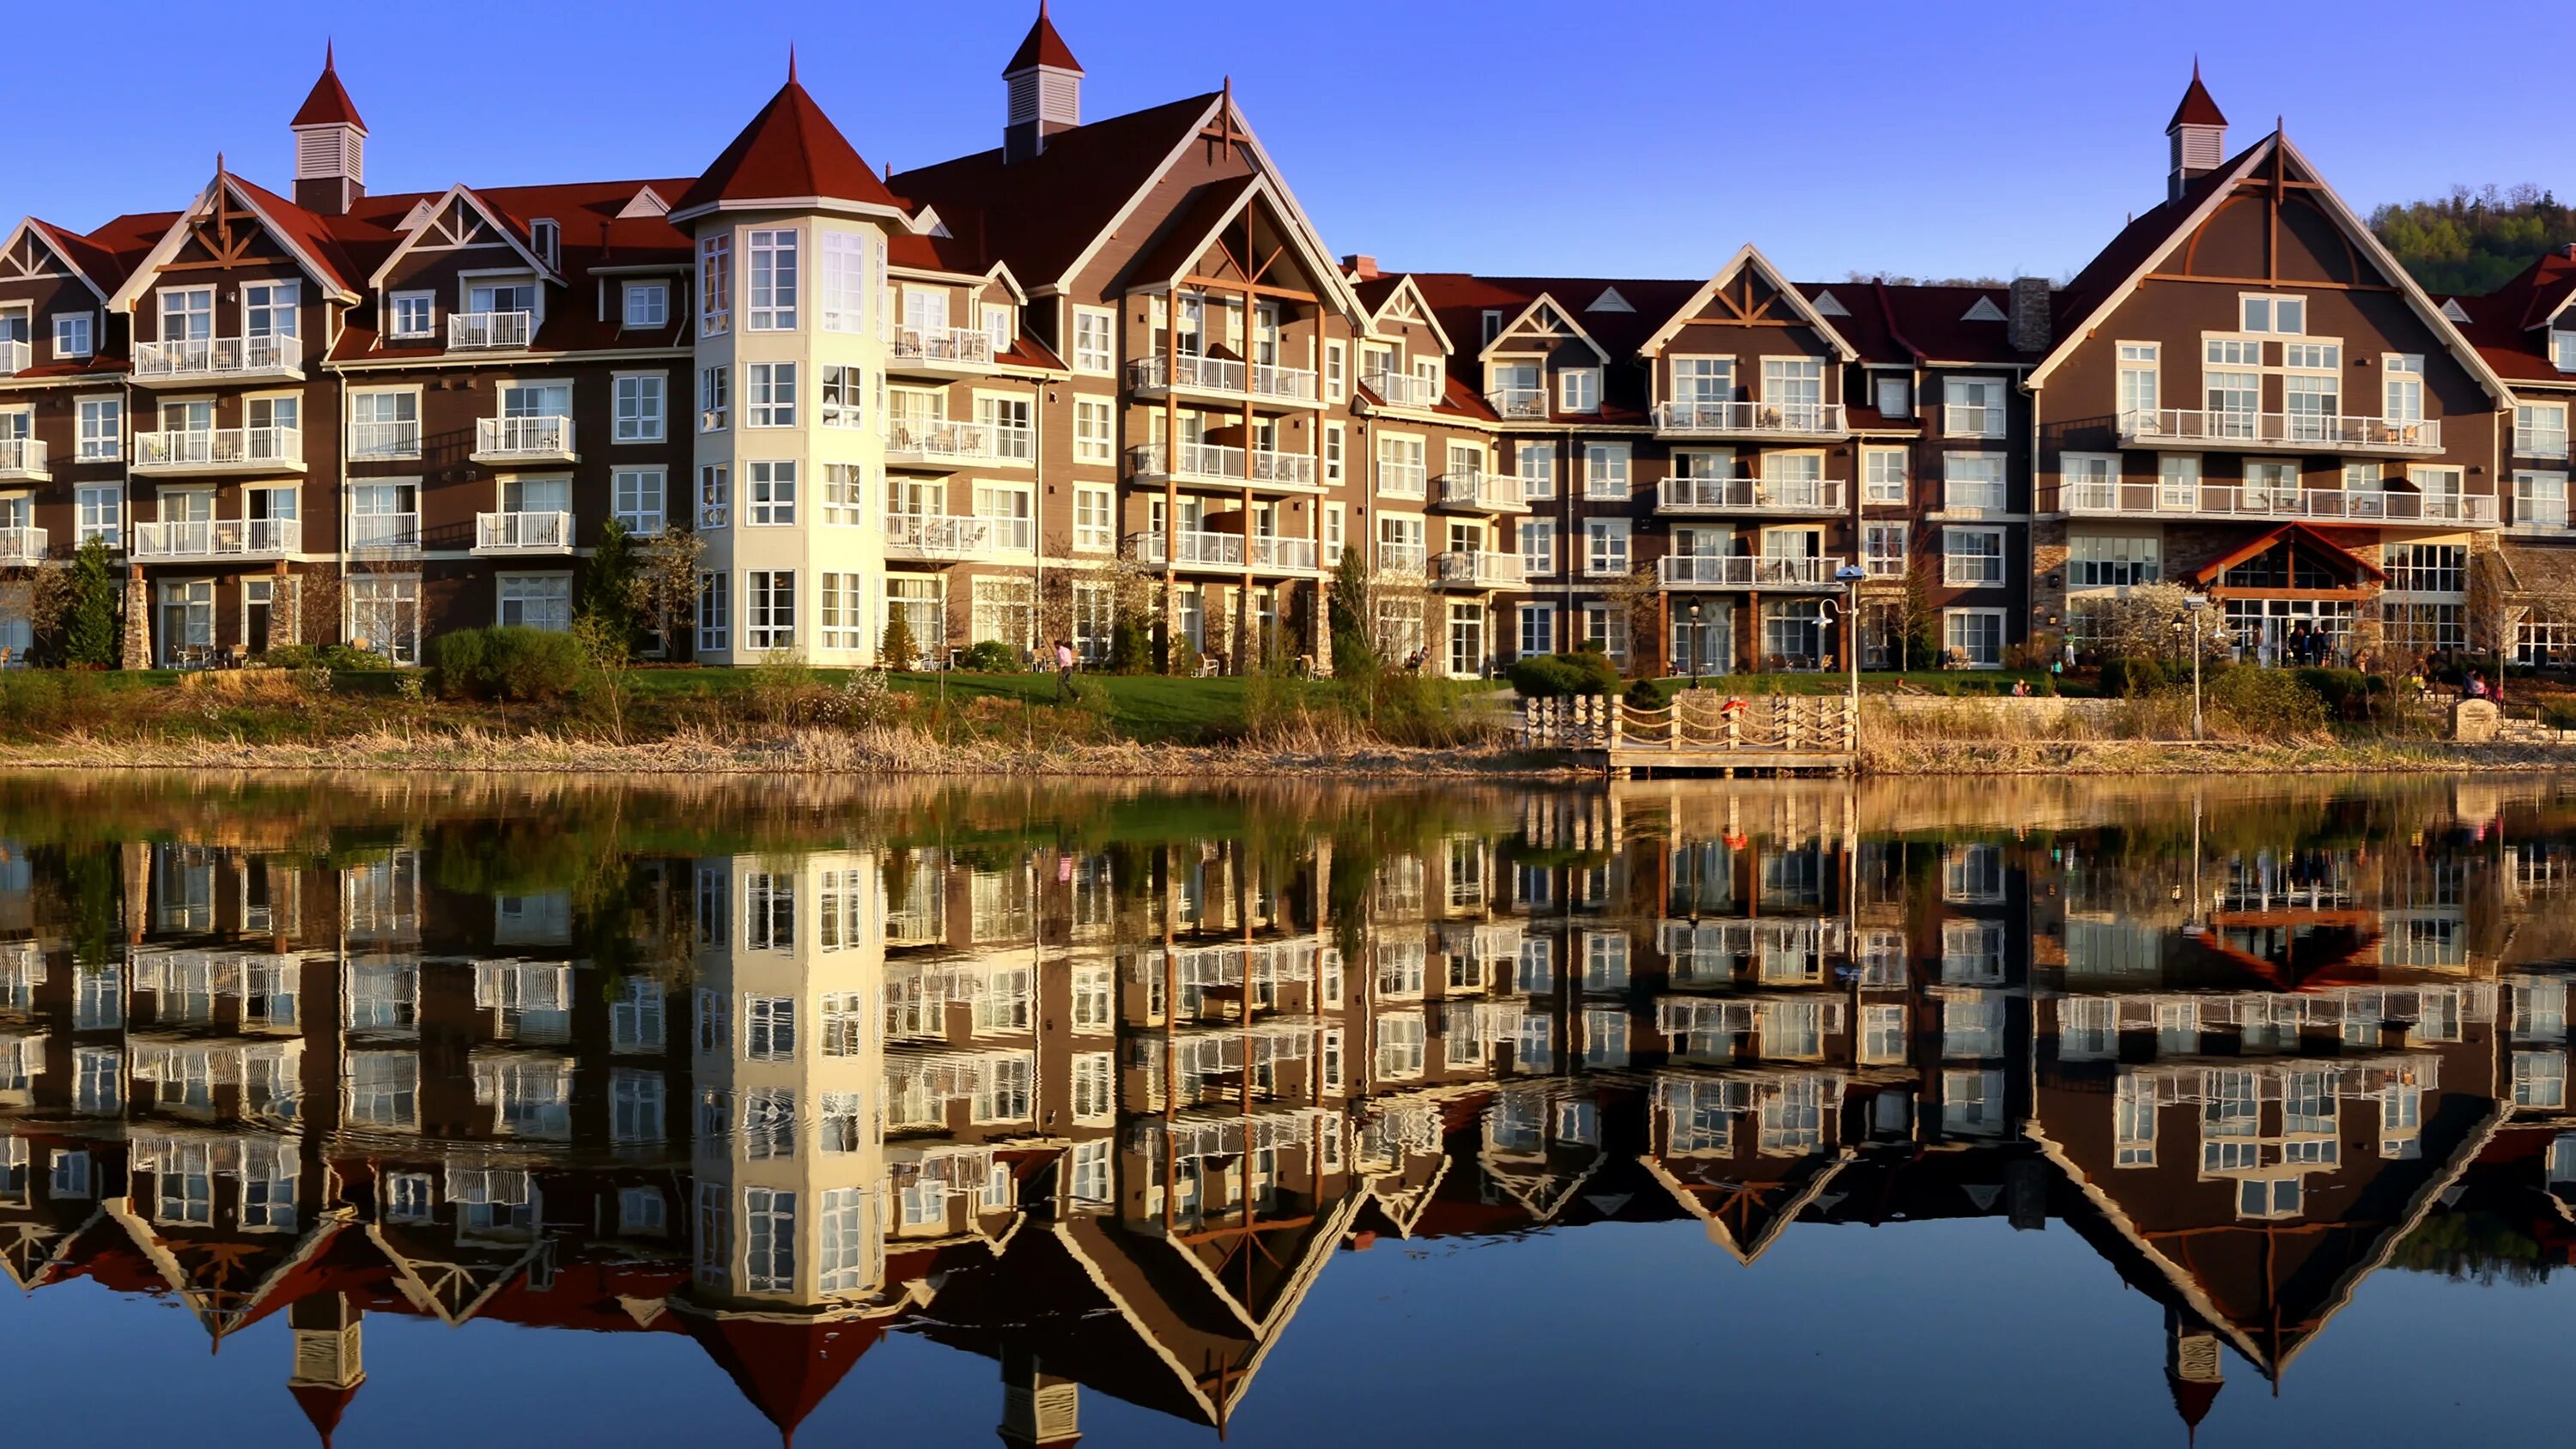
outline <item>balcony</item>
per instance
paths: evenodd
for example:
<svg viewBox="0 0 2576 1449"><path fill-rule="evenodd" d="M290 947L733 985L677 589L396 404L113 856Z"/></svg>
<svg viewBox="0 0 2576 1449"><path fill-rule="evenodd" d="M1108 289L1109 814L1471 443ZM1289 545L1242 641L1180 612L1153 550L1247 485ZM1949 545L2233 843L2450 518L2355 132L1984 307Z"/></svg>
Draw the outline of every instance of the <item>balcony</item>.
<svg viewBox="0 0 2576 1449"><path fill-rule="evenodd" d="M1427 557L1424 544L1381 540L1376 551L1377 571L1382 574L1421 578L1426 574Z"/></svg>
<svg viewBox="0 0 2576 1449"><path fill-rule="evenodd" d="M897 372L948 375L988 372L994 366L994 350L989 333L974 329L901 327L896 330L890 351L891 369Z"/></svg>
<svg viewBox="0 0 2576 1449"><path fill-rule="evenodd" d="M2080 482L2061 485L2061 511L2076 516L2236 518L2368 523L2494 525L2498 522L2497 500L2492 496L2212 485L2170 487L2160 482Z"/></svg>
<svg viewBox="0 0 2576 1449"><path fill-rule="evenodd" d="M1728 477L1670 478L1658 485L1656 511L1679 514L1739 513L1793 515L1839 515L1847 510L1846 484L1843 480Z"/></svg>
<svg viewBox="0 0 2576 1449"><path fill-rule="evenodd" d="M46 443L32 438L0 439L0 482L44 482L50 479Z"/></svg>
<svg viewBox="0 0 2576 1449"><path fill-rule="evenodd" d="M285 470L301 473L305 470L299 428L269 427L136 433L134 470L139 473L176 474Z"/></svg>
<svg viewBox="0 0 2576 1449"><path fill-rule="evenodd" d="M1176 567L1219 567L1309 571L1316 568L1316 547L1313 539L1257 536L1248 539L1238 534L1185 529L1177 534L1177 556L1173 561ZM1161 534L1147 533L1138 536L1138 559L1146 565L1162 565L1165 561L1165 544Z"/></svg>
<svg viewBox="0 0 2576 1449"><path fill-rule="evenodd" d="M1835 576L1845 561L1837 556L1797 557L1674 555L1657 560L1658 581L1667 588L1834 590L1843 587Z"/></svg>
<svg viewBox="0 0 2576 1449"><path fill-rule="evenodd" d="M1436 407L1441 400L1439 387L1430 380L1412 375L1381 371L1369 374L1362 380L1387 406L1424 409Z"/></svg>
<svg viewBox="0 0 2576 1449"><path fill-rule="evenodd" d="M525 349L530 343L534 328L533 312L521 311L455 313L448 318L448 349L453 351Z"/></svg>
<svg viewBox="0 0 2576 1449"><path fill-rule="evenodd" d="M1129 385L1142 396L1173 392L1311 406L1318 401L1317 376L1312 370L1188 354L1174 358L1150 357L1130 362Z"/></svg>
<svg viewBox="0 0 2576 1449"><path fill-rule="evenodd" d="M1548 391L1541 387L1506 387L1487 395L1487 403L1503 420L1540 421L1548 419L1551 411Z"/></svg>
<svg viewBox="0 0 2576 1449"><path fill-rule="evenodd" d="M984 423L897 419L889 425L886 447L887 463L902 466L950 467L983 464L987 465L1028 466L1034 455L1034 435L1031 429L998 427Z"/></svg>
<svg viewBox="0 0 2576 1449"><path fill-rule="evenodd" d="M48 552L48 531L40 528L12 527L0 529L0 566L26 566L42 561Z"/></svg>
<svg viewBox="0 0 2576 1449"><path fill-rule="evenodd" d="M139 385L150 386L197 382L243 382L273 380L303 380L300 338L267 335L263 337L209 338L137 344L131 379Z"/></svg>
<svg viewBox="0 0 2576 1449"><path fill-rule="evenodd" d="M352 461L403 460L419 459L421 453L420 430L417 421L351 423L349 430L349 456Z"/></svg>
<svg viewBox="0 0 2576 1449"><path fill-rule="evenodd" d="M382 557L417 553L421 549L419 514L413 513L355 514L347 520L349 550L352 554Z"/></svg>
<svg viewBox="0 0 2576 1449"><path fill-rule="evenodd" d="M1441 507L1517 513L1527 511L1523 480L1516 475L1494 475L1475 470L1443 474L1439 477L1436 502Z"/></svg>
<svg viewBox="0 0 2576 1449"><path fill-rule="evenodd" d="M30 343L22 341L9 340L0 342L0 376L12 376L27 371L32 364L32 351Z"/></svg>
<svg viewBox="0 0 2576 1449"><path fill-rule="evenodd" d="M471 458L477 464L548 463L571 463L577 461L573 420L559 415L477 419L475 445Z"/></svg>
<svg viewBox="0 0 2576 1449"><path fill-rule="evenodd" d="M1131 477L1138 482L1173 481L1238 486L1306 489L1315 485L1315 467L1313 455L1207 444L1182 444L1175 447L1149 443L1129 449Z"/></svg>
<svg viewBox="0 0 2576 1449"><path fill-rule="evenodd" d="M1426 496L1426 470L1423 464L1382 459L1376 463L1377 492L1386 497L1421 499Z"/></svg>
<svg viewBox="0 0 2576 1449"><path fill-rule="evenodd" d="M889 556L913 558L939 558L963 555L1028 554L1035 552L1035 520L1018 517L982 517L924 514L889 513L885 519L886 549Z"/></svg>
<svg viewBox="0 0 2576 1449"><path fill-rule="evenodd" d="M1444 586L1484 589L1521 586L1525 580L1524 562L1520 555L1481 550L1454 550L1437 555L1434 580Z"/></svg>
<svg viewBox="0 0 2576 1449"><path fill-rule="evenodd" d="M278 559L301 553L300 520L291 519L240 519L149 522L134 523L131 556L138 563L189 561Z"/></svg>
<svg viewBox="0 0 2576 1449"><path fill-rule="evenodd" d="M571 551L573 539L572 516L565 512L478 512L472 552L479 555L563 554Z"/></svg>
<svg viewBox="0 0 2576 1449"><path fill-rule="evenodd" d="M1842 404L1794 402L1664 402L1655 408L1655 429L1660 437L1826 440L1848 435Z"/></svg>
<svg viewBox="0 0 2576 1449"><path fill-rule="evenodd" d="M2441 451L2439 420L2392 421L2382 418L2299 413L2273 413L2170 409L2123 413L2117 423L2122 447L2158 448L2167 447L2215 448L2230 451L2274 450L2329 454L2431 455Z"/></svg>
<svg viewBox="0 0 2576 1449"><path fill-rule="evenodd" d="M2564 426L2548 427L2534 427L2516 424L2513 434L2513 454L2520 457L2557 461L2567 460L2570 455L2568 434Z"/></svg>

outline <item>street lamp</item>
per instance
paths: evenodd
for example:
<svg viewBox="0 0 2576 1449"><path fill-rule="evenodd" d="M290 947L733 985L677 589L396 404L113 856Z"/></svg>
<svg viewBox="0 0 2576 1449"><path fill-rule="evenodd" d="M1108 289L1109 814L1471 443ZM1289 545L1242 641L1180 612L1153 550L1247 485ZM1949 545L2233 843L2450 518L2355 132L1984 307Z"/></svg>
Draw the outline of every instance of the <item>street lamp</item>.
<svg viewBox="0 0 2576 1449"><path fill-rule="evenodd" d="M1837 569L1835 579L1847 587L1849 600L1842 642L1847 661L1850 686L1850 714L1856 738L1860 709L1859 688L1859 644L1858 635L1860 624L1859 587L1869 574L1863 566L1847 563Z"/></svg>
<svg viewBox="0 0 2576 1449"><path fill-rule="evenodd" d="M1687 647L1691 686L1695 691L1699 686L1700 631L1701 627L1702 603L1695 599L1688 605L1688 638Z"/></svg>
<svg viewBox="0 0 2576 1449"><path fill-rule="evenodd" d="M2205 636L2203 620L2209 601L2206 594L2185 595L2185 612L2174 617L2173 626L2178 635L2188 630L2190 636L2193 671L2193 734L2196 741L2204 738L2202 683L2202 643Z"/></svg>

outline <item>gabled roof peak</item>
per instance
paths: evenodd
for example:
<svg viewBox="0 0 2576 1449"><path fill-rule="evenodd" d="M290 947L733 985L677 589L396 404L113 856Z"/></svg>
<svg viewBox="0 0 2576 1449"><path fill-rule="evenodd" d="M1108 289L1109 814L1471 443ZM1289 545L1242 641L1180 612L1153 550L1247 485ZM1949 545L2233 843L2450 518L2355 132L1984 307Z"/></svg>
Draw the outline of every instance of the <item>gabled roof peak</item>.
<svg viewBox="0 0 2576 1449"><path fill-rule="evenodd" d="M364 134L366 128L349 95L337 76L333 46L327 40L325 67L290 124L291 128L325 125L349 125Z"/></svg>
<svg viewBox="0 0 2576 1449"><path fill-rule="evenodd" d="M2168 132L2186 125L2224 127L2229 123L2204 85L2196 57L2191 80L2168 126Z"/></svg>
<svg viewBox="0 0 2576 1449"><path fill-rule="evenodd" d="M1022 71L1040 67L1065 70L1078 75L1085 72L1052 23L1048 13L1047 0L1041 0L1037 18L1021 45L1008 62L1003 73L1005 78Z"/></svg>

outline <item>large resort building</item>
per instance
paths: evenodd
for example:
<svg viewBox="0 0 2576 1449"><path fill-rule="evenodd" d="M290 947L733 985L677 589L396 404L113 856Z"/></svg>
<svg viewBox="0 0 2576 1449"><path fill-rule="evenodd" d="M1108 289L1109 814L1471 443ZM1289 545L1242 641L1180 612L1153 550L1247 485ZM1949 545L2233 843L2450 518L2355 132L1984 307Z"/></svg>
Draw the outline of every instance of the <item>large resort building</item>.
<svg viewBox="0 0 2576 1449"><path fill-rule="evenodd" d="M704 545L697 617L665 650L719 664L792 651L822 665L872 663L899 615L922 663L989 639L1026 651L1064 637L1099 659L1124 620L1233 672L1271 656L1331 668L1326 593L1345 554L1362 552L1379 652L1458 676L1595 640L1639 674L1895 665L1909 636L1969 668L2091 640L2101 601L2148 582L2178 581L2217 600L2247 656L2272 659L2303 622L2351 653L2576 644L2576 569L2568 566L2566 405L2576 386L2576 259L2555 253L2492 297L2427 296L2279 130L2231 154L2224 118L2196 74L2172 121L2165 191L2066 284L1795 283L1749 244L1701 280L1399 272L1326 247L1227 90L1085 123L1080 65L1044 13L1007 66L1000 147L893 175L867 164L794 75L701 175L372 195L364 185L369 130L330 62L293 120L295 177L281 194L224 168L178 210L121 215L85 233L29 217L0 252L0 651L40 654L30 569L100 541L124 578L128 666L231 663L284 643L354 643L409 663L438 632L495 623L567 628L580 569L608 532L693 531ZM2515 605L2473 640L2472 561L2492 552Z"/></svg>

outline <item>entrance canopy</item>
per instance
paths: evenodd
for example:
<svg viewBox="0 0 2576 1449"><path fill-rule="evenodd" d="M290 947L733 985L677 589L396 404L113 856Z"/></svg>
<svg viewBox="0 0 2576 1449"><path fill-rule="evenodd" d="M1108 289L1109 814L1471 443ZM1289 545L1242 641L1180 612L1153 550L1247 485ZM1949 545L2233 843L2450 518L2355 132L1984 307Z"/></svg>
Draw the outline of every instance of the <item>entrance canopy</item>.
<svg viewBox="0 0 2576 1449"><path fill-rule="evenodd" d="M2385 572L2310 525L2293 521L2270 530L2203 566L2190 576L2198 586L2234 593L2262 590L2330 591L2355 589L2384 581Z"/></svg>

